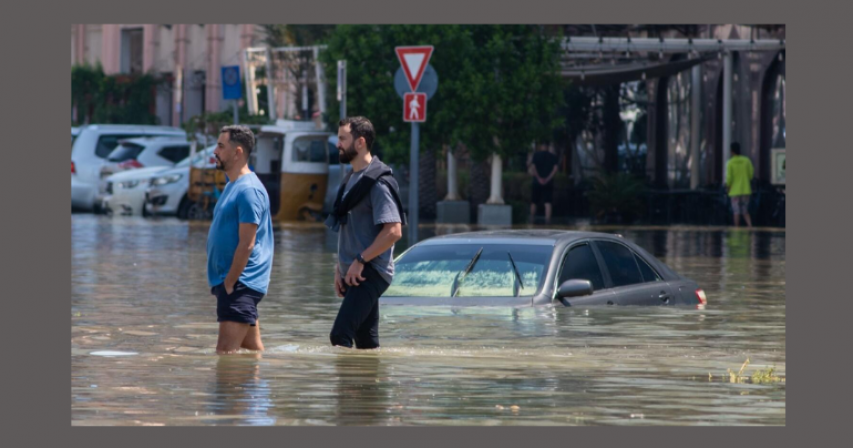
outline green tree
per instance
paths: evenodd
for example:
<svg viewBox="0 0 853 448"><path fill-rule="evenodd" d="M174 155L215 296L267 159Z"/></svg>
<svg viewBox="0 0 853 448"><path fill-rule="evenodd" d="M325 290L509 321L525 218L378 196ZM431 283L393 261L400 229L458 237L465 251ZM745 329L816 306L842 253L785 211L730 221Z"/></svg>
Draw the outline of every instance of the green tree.
<svg viewBox="0 0 853 448"><path fill-rule="evenodd" d="M158 119L154 112L156 89L164 80L151 74L127 75L105 75L99 63L95 66L84 65L71 67L72 97L73 104L77 111L77 125L91 122L100 123L157 124Z"/></svg>
<svg viewBox="0 0 853 448"><path fill-rule="evenodd" d="M369 116L377 128L377 139L386 161L404 163L409 159L410 129L402 120L402 101L394 89L393 80L399 63L393 47L405 45L433 45L435 49L430 63L439 75L438 91L428 104L428 121L420 126L422 161L421 179L434 185L422 185L420 204L434 204L436 199L423 196L435 190L435 156L444 145L454 146L461 141L466 145L475 163L482 162L492 153L508 156L518 151L527 151L534 140L549 138L562 121L557 114L557 108L563 103L562 82L559 73L559 41L544 34L539 27L522 25L338 25L328 39L328 51L321 53L332 93L336 88L336 60L347 60L347 114ZM330 112L328 119L333 128L338 118ZM487 175L487 171L474 169L472 175ZM329 110L338 110L333 96ZM473 186L485 184L472 179Z"/></svg>

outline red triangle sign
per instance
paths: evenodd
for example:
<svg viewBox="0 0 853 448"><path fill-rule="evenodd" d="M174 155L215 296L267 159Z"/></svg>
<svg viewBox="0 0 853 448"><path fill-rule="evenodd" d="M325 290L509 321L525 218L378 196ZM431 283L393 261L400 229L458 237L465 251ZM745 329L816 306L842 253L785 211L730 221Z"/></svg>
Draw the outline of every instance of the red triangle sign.
<svg viewBox="0 0 853 448"><path fill-rule="evenodd" d="M428 64L434 48L433 46L401 46L395 48L397 55L412 91L415 92L421 81L425 69Z"/></svg>

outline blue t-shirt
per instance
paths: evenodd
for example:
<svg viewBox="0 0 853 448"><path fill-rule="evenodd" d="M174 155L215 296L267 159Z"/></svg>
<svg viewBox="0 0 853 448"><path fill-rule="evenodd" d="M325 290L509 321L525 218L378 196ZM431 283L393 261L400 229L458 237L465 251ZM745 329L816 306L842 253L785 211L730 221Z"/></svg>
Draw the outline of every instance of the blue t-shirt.
<svg viewBox="0 0 853 448"><path fill-rule="evenodd" d="M208 271L209 285L212 287L223 283L229 272L239 240L239 223L252 223L258 225L255 244L246 266L238 280L253 290L266 294L270 278L274 248L272 223L270 213L270 201L266 190L254 172L239 177L236 181L227 183L215 207L207 241Z"/></svg>

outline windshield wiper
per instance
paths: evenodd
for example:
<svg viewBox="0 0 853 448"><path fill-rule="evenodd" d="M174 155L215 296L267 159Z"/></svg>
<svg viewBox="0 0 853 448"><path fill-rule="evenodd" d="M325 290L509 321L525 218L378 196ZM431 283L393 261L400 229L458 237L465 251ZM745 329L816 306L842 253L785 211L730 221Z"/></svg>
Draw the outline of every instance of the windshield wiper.
<svg viewBox="0 0 853 448"><path fill-rule="evenodd" d="M452 285L451 292L451 297L455 297L455 296L458 291L458 287L461 282L471 271L478 260L483 251L483 247L482 246L469 262L465 269L455 277Z"/></svg>
<svg viewBox="0 0 853 448"><path fill-rule="evenodd" d="M525 288L523 284L522 278L514 261L512 257L510 252L507 252L510 261L517 280L523 290ZM514 292L514 293L516 297L518 296L518 292L517 288Z"/></svg>

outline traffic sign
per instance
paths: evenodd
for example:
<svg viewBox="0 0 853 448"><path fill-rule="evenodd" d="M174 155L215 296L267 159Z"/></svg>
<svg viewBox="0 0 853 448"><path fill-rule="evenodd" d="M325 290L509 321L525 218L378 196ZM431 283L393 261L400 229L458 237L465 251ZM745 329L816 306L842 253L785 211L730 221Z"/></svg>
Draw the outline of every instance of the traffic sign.
<svg viewBox="0 0 853 448"><path fill-rule="evenodd" d="M425 70L420 83L416 91L427 94L427 100L429 100L433 97L437 90L438 84L438 77L437 73L431 64L428 64ZM410 92L410 87L401 66L396 72L394 78L394 86L400 98L403 99L405 94Z"/></svg>
<svg viewBox="0 0 853 448"><path fill-rule="evenodd" d="M428 64L433 51L433 46L401 46L395 48L399 60L412 92L418 91L417 90L424 72Z"/></svg>
<svg viewBox="0 0 853 448"><path fill-rule="evenodd" d="M242 90L240 84L240 77L239 66L223 66L221 69L223 100L234 100L242 98Z"/></svg>
<svg viewBox="0 0 853 448"><path fill-rule="evenodd" d="M419 93L408 93L404 95L404 118L403 116L404 122L421 123L426 121L427 103L427 97L425 93Z"/></svg>

